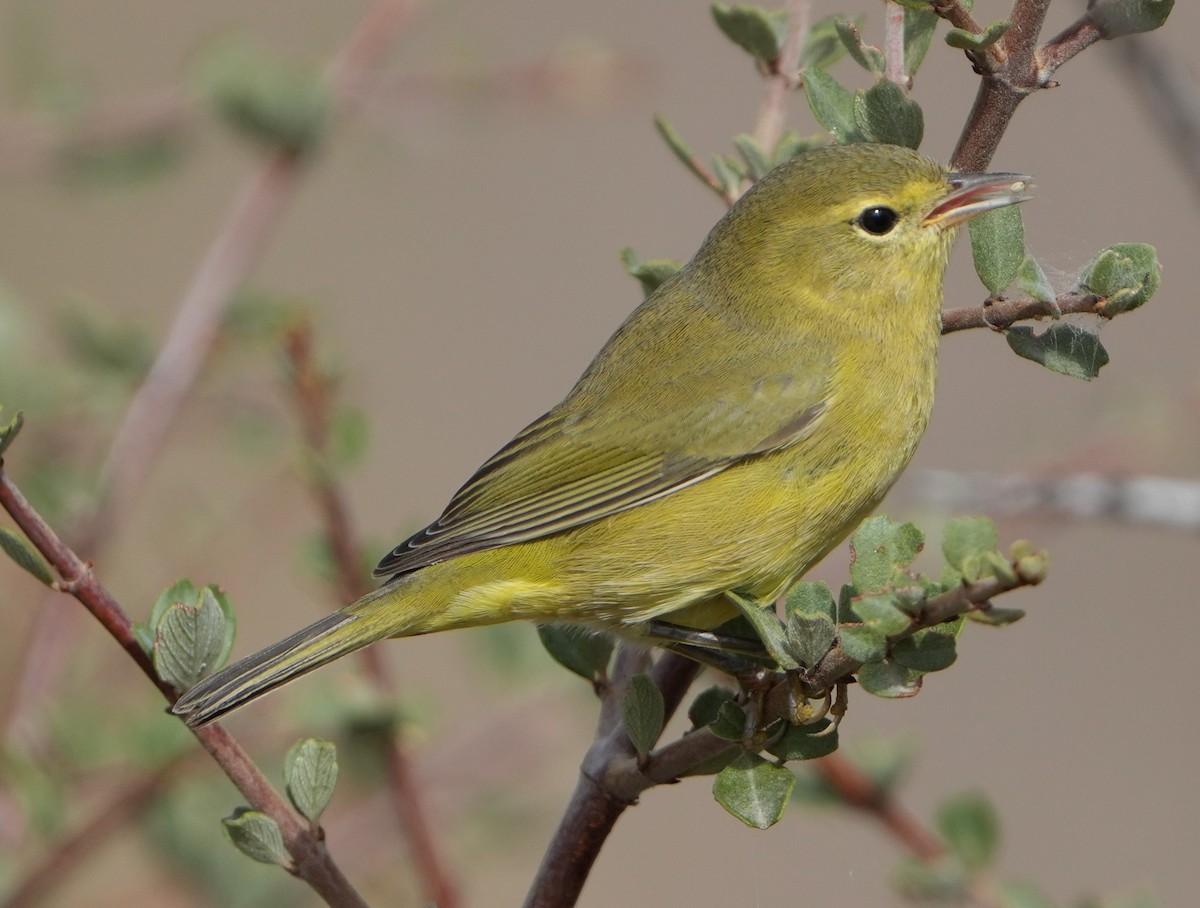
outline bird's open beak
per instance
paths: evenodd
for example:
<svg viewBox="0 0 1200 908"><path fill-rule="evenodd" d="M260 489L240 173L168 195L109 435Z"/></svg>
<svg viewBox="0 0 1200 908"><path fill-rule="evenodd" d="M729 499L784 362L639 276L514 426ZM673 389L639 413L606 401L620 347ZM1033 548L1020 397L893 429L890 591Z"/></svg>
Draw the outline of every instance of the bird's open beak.
<svg viewBox="0 0 1200 908"><path fill-rule="evenodd" d="M935 225L942 228L954 226L985 212L1028 200L1033 197L1028 193L1032 188L1031 178L1027 175L1010 173L978 174L948 173L947 178L952 190L922 219L925 226Z"/></svg>

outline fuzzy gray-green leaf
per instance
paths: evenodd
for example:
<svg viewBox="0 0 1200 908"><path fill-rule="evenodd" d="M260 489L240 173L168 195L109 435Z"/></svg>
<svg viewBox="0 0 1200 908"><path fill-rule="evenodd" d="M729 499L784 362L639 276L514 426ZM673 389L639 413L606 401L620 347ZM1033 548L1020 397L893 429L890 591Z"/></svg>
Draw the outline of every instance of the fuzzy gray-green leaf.
<svg viewBox="0 0 1200 908"><path fill-rule="evenodd" d="M889 660L864 665L857 671L856 676L862 689L874 695L886 698L905 698L914 696L919 692L921 685L921 674Z"/></svg>
<svg viewBox="0 0 1200 908"><path fill-rule="evenodd" d="M6 424L0 427L0 458L2 458L12 442L16 438L24 424L24 419L23 412L18 410L10 421Z"/></svg>
<svg viewBox="0 0 1200 908"><path fill-rule="evenodd" d="M286 754L284 774L287 794L293 805L302 815L311 821L317 821L331 799L338 778L338 764L335 744L329 741L310 738L296 742Z"/></svg>
<svg viewBox="0 0 1200 908"><path fill-rule="evenodd" d="M226 624L224 615L216 599L208 589L203 589L195 604L176 603L169 607L155 628L156 640L152 658L157 675L180 690L187 690L215 667L226 641Z"/></svg>
<svg viewBox="0 0 1200 908"><path fill-rule="evenodd" d="M790 771L767 761L757 755L743 754L718 774L713 784L713 796L725 810L748 826L761 829L769 828L780 819L795 786L795 778Z"/></svg>
<svg viewBox="0 0 1200 908"><path fill-rule="evenodd" d="M935 628L928 628L919 631L911 637L898 641L892 649L892 657L899 665L925 673L944 670L956 661L956 640L952 633L944 633Z"/></svg>
<svg viewBox="0 0 1200 908"><path fill-rule="evenodd" d="M995 523L986 516L966 516L950 519L944 527L941 547L943 555L950 566L959 571L967 556L981 556L986 552L995 550L998 543L998 534Z"/></svg>
<svg viewBox="0 0 1200 908"><path fill-rule="evenodd" d="M1000 834L999 822L995 809L987 799L980 795L968 793L951 798L940 807L936 822L938 830L950 851L957 856L968 870L976 871L988 866L994 859L999 844Z"/></svg>
<svg viewBox="0 0 1200 908"><path fill-rule="evenodd" d="M959 28L951 28L945 36L945 40L948 45L955 48L968 51L978 51L995 44L1011 27L1011 22L1007 20L1000 20L988 24L978 34Z"/></svg>
<svg viewBox="0 0 1200 908"><path fill-rule="evenodd" d="M926 3L923 8L906 6L904 16L904 71L910 76L914 75L923 61L931 44L940 17L931 11Z"/></svg>
<svg viewBox="0 0 1200 908"><path fill-rule="evenodd" d="M541 624L536 628L539 638L544 648L559 664L588 681L592 681L601 673L606 671L614 646L612 637L602 632L578 627L550 624Z"/></svg>
<svg viewBox="0 0 1200 908"><path fill-rule="evenodd" d="M825 70L846 54L846 49L838 33L837 23L842 17L837 14L831 14L814 23L810 28L805 38L805 42L798 61L798 70L803 71L815 66Z"/></svg>
<svg viewBox="0 0 1200 908"><path fill-rule="evenodd" d="M855 119L855 95L824 70L816 67L812 67L805 72L803 79L805 94L814 117L821 125L832 134L838 143L847 144L865 141Z"/></svg>
<svg viewBox="0 0 1200 908"><path fill-rule="evenodd" d="M710 9L720 30L732 41L745 50L761 63L767 64L778 57L787 29L787 13L783 10L770 10L750 5L729 5L714 3Z"/></svg>
<svg viewBox="0 0 1200 908"><path fill-rule="evenodd" d="M646 674L641 673L630 677L628 687L621 703L621 712L627 733L639 757L644 757L654 746L662 731L664 720L664 702L662 694Z"/></svg>
<svg viewBox="0 0 1200 908"><path fill-rule="evenodd" d="M1096 26L1103 37L1107 39L1156 29L1165 23L1174 6L1174 0L1094 0L1089 5L1087 16Z"/></svg>
<svg viewBox="0 0 1200 908"><path fill-rule="evenodd" d="M788 725L782 736L771 744L767 749L773 756L786 761L814 759L825 756L837 750L839 742L837 729L830 730L831 721L824 719L811 725Z"/></svg>
<svg viewBox="0 0 1200 908"><path fill-rule="evenodd" d="M1025 250L1022 214L1017 206L1007 206L976 217L968 222L972 253L975 269L983 284L994 294L1003 291L1014 279L1026 255Z"/></svg>
<svg viewBox="0 0 1200 908"><path fill-rule="evenodd" d="M871 592L880 590L892 583L898 570L905 568L915 559L924 546L924 534L912 523L898 524L881 514L864 521L851 538L852 560L850 571L852 580L860 592Z"/></svg>
<svg viewBox="0 0 1200 908"><path fill-rule="evenodd" d="M838 35L846 50L854 61L873 75L878 76L884 72L886 65L886 60L882 51L877 47L865 43L857 25L850 20L845 18L837 20L835 25Z"/></svg>
<svg viewBox="0 0 1200 908"><path fill-rule="evenodd" d="M1138 243L1122 243L1110 247L1100 252L1088 266L1080 280L1081 285L1106 300L1099 312L1108 317L1141 307L1159 287L1161 269L1155 248L1151 245Z"/></svg>
<svg viewBox="0 0 1200 908"><path fill-rule="evenodd" d="M1048 303L1056 303L1057 296L1053 287L1039 263L1031 256L1027 254L1018 269L1016 279L1020 290L1036 300Z"/></svg>
<svg viewBox="0 0 1200 908"><path fill-rule="evenodd" d="M1011 328L1006 331L1006 338L1010 346L1018 355L1036 362L1057 373L1090 381L1097 376L1100 369L1109 362L1109 358L1097 335L1073 324L1059 322L1041 334L1035 334L1032 328L1021 326Z"/></svg>
<svg viewBox="0 0 1200 908"><path fill-rule="evenodd" d="M883 79L865 91L856 92L854 98L854 116L857 127L866 138L873 142L898 145L917 149L923 137L923 114L919 105L907 97L903 89L889 80Z"/></svg>
<svg viewBox="0 0 1200 908"><path fill-rule="evenodd" d="M50 587L53 583L53 579L48 566L45 562L29 545L26 540L6 527L0 527L0 548L20 567L29 573L45 585Z"/></svg>
<svg viewBox="0 0 1200 908"><path fill-rule="evenodd" d="M271 864L285 865L290 863L290 857L284 845L281 833L275 820L266 814L246 807L238 807L232 815L223 819L222 824L232 843L244 854L256 861Z"/></svg>

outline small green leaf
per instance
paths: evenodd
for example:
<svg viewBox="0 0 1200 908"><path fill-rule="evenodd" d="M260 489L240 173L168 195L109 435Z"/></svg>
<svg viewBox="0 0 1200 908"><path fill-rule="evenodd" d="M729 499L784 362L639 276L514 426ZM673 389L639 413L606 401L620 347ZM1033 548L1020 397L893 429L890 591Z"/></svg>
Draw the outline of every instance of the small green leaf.
<svg viewBox="0 0 1200 908"><path fill-rule="evenodd" d="M735 158L715 154L712 160L712 172L720 186L723 196L735 195L739 193L741 184L747 173L741 161Z"/></svg>
<svg viewBox="0 0 1200 908"><path fill-rule="evenodd" d="M1092 0L1086 15L1096 26L1103 38L1110 39L1125 35L1155 30L1165 23L1174 6L1174 0L1098 0Z"/></svg>
<svg viewBox="0 0 1200 908"><path fill-rule="evenodd" d="M757 6L745 5L731 6L715 2L710 9L719 28L729 39L749 53L762 64L768 64L775 60L778 56L787 32L788 18L785 10L767 10Z"/></svg>
<svg viewBox="0 0 1200 908"><path fill-rule="evenodd" d="M20 567L48 587L53 585L53 579L48 566L41 556L32 549L23 537L15 533L6 527L0 527L0 548Z"/></svg>
<svg viewBox="0 0 1200 908"><path fill-rule="evenodd" d="M969 870L979 870L991 864L995 857L1000 837L999 821L994 808L982 795L969 793L959 795L946 801L937 812L936 826L950 851L957 856Z"/></svg>
<svg viewBox="0 0 1200 908"><path fill-rule="evenodd" d="M1005 608L993 606L989 608L967 612L965 617L979 623L994 626L1001 626L1013 623L1023 618L1026 614L1024 610L1015 608Z"/></svg>
<svg viewBox="0 0 1200 908"><path fill-rule="evenodd" d="M702 692L694 699L688 710L688 717L694 729L706 726L716 721L722 705L734 699L736 695L734 691L726 687L718 685L712 685Z"/></svg>
<svg viewBox="0 0 1200 908"><path fill-rule="evenodd" d="M1100 313L1109 317L1140 307L1153 295L1160 285L1160 266L1155 248L1149 244L1123 243L1105 249L1089 264L1080 280L1081 286L1106 299Z"/></svg>
<svg viewBox="0 0 1200 908"><path fill-rule="evenodd" d="M788 592L785 604L785 614L825 615L832 619L837 617L837 607L828 585L822 581L802 581L795 584Z"/></svg>
<svg viewBox="0 0 1200 908"><path fill-rule="evenodd" d="M293 805L303 816L313 822L317 821L331 799L338 776L338 764L335 744L329 741L310 738L297 741L286 754L284 775L287 794Z"/></svg>
<svg viewBox="0 0 1200 908"><path fill-rule="evenodd" d="M769 828L780 819L795 786L795 778L789 770L775 765L754 754L742 754L717 775L713 787L714 798L725 810L748 826L761 829Z"/></svg>
<svg viewBox="0 0 1200 908"><path fill-rule="evenodd" d="M226 639L226 622L221 609L211 591L206 588L201 591L196 604L174 603L166 612L155 628L156 638L152 660L158 676L180 690L188 689L216 667Z"/></svg>
<svg viewBox="0 0 1200 908"><path fill-rule="evenodd" d="M795 654L797 660L804 668L814 668L829 651L836 639L836 626L831 618L823 614L810 614L794 613L788 616L785 631L788 644L788 651Z"/></svg>
<svg viewBox="0 0 1200 908"><path fill-rule="evenodd" d="M924 536L913 523L898 524L881 515L867 519L861 524L851 539L851 549L852 559L850 571L853 582L859 591L870 592L880 590L893 583L897 571L906 568L917 556L924 546Z"/></svg>
<svg viewBox="0 0 1200 908"><path fill-rule="evenodd" d="M640 758L644 758L657 741L662 731L665 711L663 696L651 679L644 672L631 677L621 704L621 713L627 733Z"/></svg>
<svg viewBox="0 0 1200 908"><path fill-rule="evenodd" d="M929 628L919 631L911 637L898 641L892 649L892 657L897 664L925 673L944 670L954 663L957 657L955 636L951 633L942 632L935 628Z"/></svg>
<svg viewBox="0 0 1200 908"><path fill-rule="evenodd" d="M1039 263L1031 256L1027 254L1018 269L1016 278L1019 289L1033 299L1048 303L1056 303L1057 296L1053 287Z"/></svg>
<svg viewBox="0 0 1200 908"><path fill-rule="evenodd" d="M960 517L949 520L943 529L942 552L948 564L955 568L960 568L966 558L971 555L980 556L986 552L995 550L998 543L998 533L994 522L986 516Z"/></svg>
<svg viewBox="0 0 1200 908"><path fill-rule="evenodd" d="M921 674L889 660L863 665L856 674L861 687L870 694L886 698L908 698L916 695L921 687Z"/></svg>
<svg viewBox="0 0 1200 908"><path fill-rule="evenodd" d="M877 76L882 74L886 67L886 60L882 51L877 47L865 43L862 38L858 26L849 19L838 19L835 26L839 37L852 59L869 72Z"/></svg>
<svg viewBox="0 0 1200 908"><path fill-rule="evenodd" d="M1089 381L1097 376L1100 369L1109 362L1109 357L1096 334L1070 323L1057 323L1041 334L1035 334L1033 329L1023 326L1012 327L1005 332L1010 348L1020 356L1038 363L1055 372Z"/></svg>
<svg viewBox="0 0 1200 908"><path fill-rule="evenodd" d="M1000 293L1012 282L1025 258L1023 222L1019 206L1007 206L976 217L968 222L972 253L976 272L985 286L993 293Z"/></svg>
<svg viewBox="0 0 1200 908"><path fill-rule="evenodd" d="M284 845L281 833L275 820L266 814L244 807L238 807L232 815L221 820L224 828L235 847L244 854L256 861L269 864L286 865L290 864L290 857Z"/></svg>
<svg viewBox="0 0 1200 908"><path fill-rule="evenodd" d="M931 10L932 4L932 0L893 0L907 10L919 12ZM963 4L968 9L970 8L969 4Z"/></svg>
<svg viewBox="0 0 1200 908"><path fill-rule="evenodd" d="M790 647L790 643L784 628L776 614L772 603L764 607L731 592L726 594L752 626L770 655L782 670L796 670L801 667Z"/></svg>
<svg viewBox="0 0 1200 908"><path fill-rule="evenodd" d="M989 23L978 35L960 28L951 28L945 36L945 41L949 46L966 51L976 51L984 49L996 43L1011 27L1011 22L1007 20L1000 20Z"/></svg>
<svg viewBox="0 0 1200 908"><path fill-rule="evenodd" d="M915 7L905 4L904 27L904 68L907 75L914 76L923 61L931 44L940 17L931 11L927 0L919 0Z"/></svg>
<svg viewBox="0 0 1200 908"><path fill-rule="evenodd" d="M827 731L832 724L827 718L810 725L788 725L782 736L768 747L768 751L779 759L788 761L813 759L826 756L838 749L838 730Z"/></svg>
<svg viewBox="0 0 1200 908"><path fill-rule="evenodd" d="M717 716L716 720L709 726L709 730L716 736L724 740L735 742L740 742L745 735L746 723L746 716L743 710L733 699L729 699L719 705Z"/></svg>
<svg viewBox="0 0 1200 908"><path fill-rule="evenodd" d="M220 44L207 54L200 67L198 80L201 89L224 119L240 132L259 142L295 153L311 150L323 136L330 117L331 101L328 85L318 72L293 68L269 57L266 52L242 39L234 39Z"/></svg>
<svg viewBox="0 0 1200 908"><path fill-rule="evenodd" d="M805 42L798 61L798 69L803 72L811 67L827 69L845 55L846 49L838 33L837 23L841 17L835 13L823 18L811 26L805 38Z"/></svg>
<svg viewBox="0 0 1200 908"><path fill-rule="evenodd" d="M734 144L748 168L750 176L756 181L766 175L773 167L773 162L769 160L765 152L751 135L746 133L740 133L733 138Z"/></svg>
<svg viewBox="0 0 1200 908"><path fill-rule="evenodd" d="M805 151L825 145L828 141L828 136L821 134L803 139L794 130L787 130L776 145L773 162L776 167Z"/></svg>
<svg viewBox="0 0 1200 908"><path fill-rule="evenodd" d="M865 91L856 92L854 98L854 114L855 122L862 134L870 141L904 146L914 149L918 148L923 137L923 114L919 105L907 97L903 89L889 80L883 79Z"/></svg>
<svg viewBox="0 0 1200 908"><path fill-rule="evenodd" d="M687 768L681 775L685 776L717 775L743 752L740 747L731 745L724 750L717 753L706 759Z"/></svg>
<svg viewBox="0 0 1200 908"><path fill-rule="evenodd" d="M10 445L15 439L23 426L24 422L23 412L18 410L10 421L6 424L0 427L0 458L2 458Z"/></svg>
<svg viewBox="0 0 1200 908"><path fill-rule="evenodd" d="M881 632L870 627L849 625L840 627L839 632L840 646L847 657L861 664L876 663L884 658L887 651L887 639Z"/></svg>
<svg viewBox="0 0 1200 908"><path fill-rule="evenodd" d="M132 625L132 633L137 643L146 655L152 655L155 641L155 636L153 631L147 622L134 622Z"/></svg>
<svg viewBox="0 0 1200 908"><path fill-rule="evenodd" d="M911 622L909 615L898 607L894 594L890 593L875 595L866 595L854 600L853 611L866 626L887 637L897 635L908 629Z"/></svg>
<svg viewBox="0 0 1200 908"><path fill-rule="evenodd" d="M1000 897L999 908L1055 908L1055 904L1036 884L1025 881L1001 881L999 885ZM1115 905L1108 908L1116 908Z"/></svg>
<svg viewBox="0 0 1200 908"><path fill-rule="evenodd" d="M363 410L356 407L340 407L335 411L331 427L330 444L330 461L337 469L347 469L361 463L369 447L370 431L370 423Z"/></svg>
<svg viewBox="0 0 1200 908"><path fill-rule="evenodd" d="M682 269L683 264L677 260L669 259L654 259L643 261L631 247L623 247L620 251L620 256L627 273L639 281L643 289L644 296L648 297L660 286Z"/></svg>
<svg viewBox="0 0 1200 908"><path fill-rule="evenodd" d="M812 67L805 72L803 79L805 94L814 117L839 143L848 144L865 141L855 119L855 95L843 86L823 69Z"/></svg>
<svg viewBox="0 0 1200 908"><path fill-rule="evenodd" d="M539 624L536 629L542 645L555 661L572 672L592 682L597 676L606 671L614 646L613 638L605 633L573 625Z"/></svg>
<svg viewBox="0 0 1200 908"><path fill-rule="evenodd" d="M890 883L897 893L910 903L935 905L969 904L969 882L963 868L956 860L941 860L929 862L907 857L900 861L890 876Z"/></svg>

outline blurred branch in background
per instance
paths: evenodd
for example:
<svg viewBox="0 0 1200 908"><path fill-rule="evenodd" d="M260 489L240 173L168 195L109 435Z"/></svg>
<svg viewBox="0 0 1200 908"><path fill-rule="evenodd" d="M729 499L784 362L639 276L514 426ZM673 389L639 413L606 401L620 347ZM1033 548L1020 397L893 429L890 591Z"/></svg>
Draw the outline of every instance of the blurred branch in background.
<svg viewBox="0 0 1200 908"><path fill-rule="evenodd" d="M313 157L292 147L273 151L237 193L229 211L179 303L146 379L128 405L109 448L93 503L67 536L94 561L99 559L116 532L157 459L169 431L208 359L227 307L259 259ZM24 662L4 708L4 737L18 731L32 743L40 737L35 706L54 689L77 633L76 612L48 601L37 613L31 638L22 651ZM409 7L407 0L385 0L370 7L326 71L326 79L333 97L340 102L361 93L364 80L384 61L406 20Z"/></svg>
<svg viewBox="0 0 1200 908"><path fill-rule="evenodd" d="M299 415L306 451L306 476L321 515L326 543L331 554L335 572L331 590L335 607L357 600L373 588L364 569L365 559L339 480L331 428L335 420L333 400L334 380L318 366L311 319L301 314L285 332L284 342L292 394ZM374 737L380 749L392 804L422 884L425 899L441 908L456 908L460 903L459 888L437 842L413 760L401 738L402 725L394 719ZM380 647L367 647L356 655L382 701L394 702L396 694Z"/></svg>
<svg viewBox="0 0 1200 908"><path fill-rule="evenodd" d="M1135 36L1117 43L1114 51L1139 93L1143 110L1147 112L1182 166L1192 186L1193 193L1200 199L1200 92L1193 58L1191 70L1161 42Z"/></svg>
<svg viewBox="0 0 1200 908"><path fill-rule="evenodd" d="M1059 517L1088 520L1103 519L1200 533L1200 481L1147 476L1128 476L1081 473L1067 476L999 475L982 472L959 472L944 470L927 470L914 474L913 492L923 504L948 511L985 510L996 514Z"/></svg>

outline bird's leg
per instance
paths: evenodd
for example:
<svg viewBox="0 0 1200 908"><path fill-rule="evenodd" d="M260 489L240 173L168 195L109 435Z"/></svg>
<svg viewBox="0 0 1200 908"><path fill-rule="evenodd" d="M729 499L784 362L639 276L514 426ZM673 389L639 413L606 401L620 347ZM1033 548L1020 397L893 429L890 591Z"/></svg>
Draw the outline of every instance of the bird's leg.
<svg viewBox="0 0 1200 908"><path fill-rule="evenodd" d="M741 655L761 659L767 658L768 654L761 641L676 625L662 620L654 619L646 622L644 634L654 640L666 644L684 644L690 647Z"/></svg>

